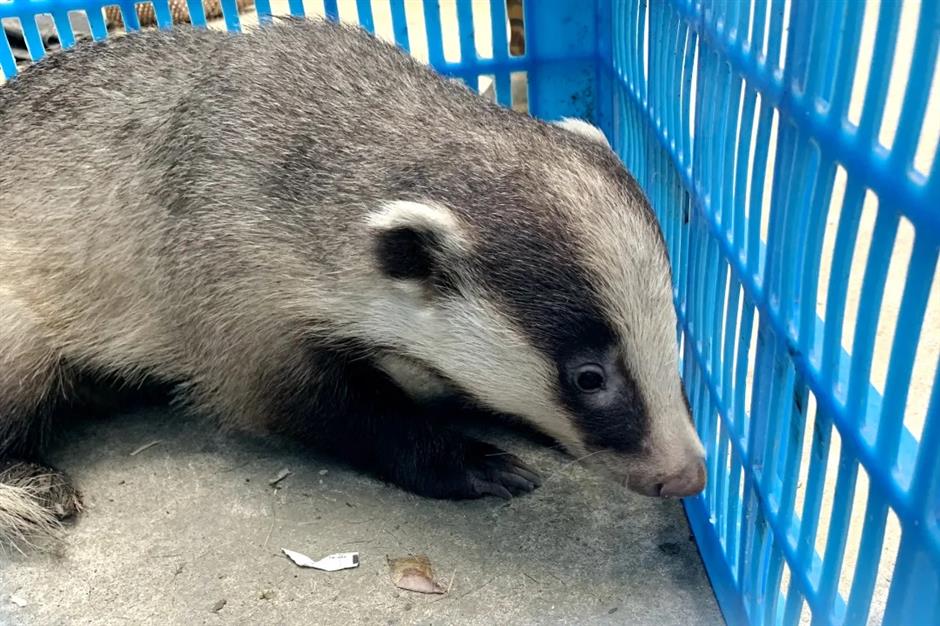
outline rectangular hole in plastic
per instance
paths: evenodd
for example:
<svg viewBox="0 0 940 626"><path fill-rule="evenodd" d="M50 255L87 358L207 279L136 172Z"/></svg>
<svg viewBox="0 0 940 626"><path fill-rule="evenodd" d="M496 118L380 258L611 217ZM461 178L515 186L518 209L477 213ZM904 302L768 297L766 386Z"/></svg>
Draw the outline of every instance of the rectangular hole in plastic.
<svg viewBox="0 0 940 626"><path fill-rule="evenodd" d="M919 14L919 2L902 2L898 34L896 40L893 60L890 72L889 85L879 133L879 142L889 150L893 144L896 135L901 113L905 91L907 87L913 54Z"/></svg>
<svg viewBox="0 0 940 626"><path fill-rule="evenodd" d="M359 17L357 4L351 0L340 0L337 6L339 19L340 23L349 24L359 24ZM273 4L278 0L274 0Z"/></svg>
<svg viewBox="0 0 940 626"><path fill-rule="evenodd" d="M52 14L37 14L35 17L35 22L39 31L43 47L45 53L53 52L61 49L61 40L58 26L55 22Z"/></svg>
<svg viewBox="0 0 940 626"><path fill-rule="evenodd" d="M761 94L758 90L755 94L755 99L752 119L750 120L751 126L750 143L748 155L748 165L746 169L746 180L744 204L744 219L748 229L751 228L749 221L751 214L751 202L753 182L753 177L759 125L763 103Z"/></svg>
<svg viewBox="0 0 940 626"><path fill-rule="evenodd" d="M896 513L889 507L887 516L884 537L870 610L868 626L878 626L882 624L888 596L901 539L901 527Z"/></svg>
<svg viewBox="0 0 940 626"><path fill-rule="evenodd" d="M854 342L854 337L864 275L872 240L875 222L879 208L877 196L870 190L866 188L855 245L851 260L851 268L846 288L845 307L845 313L842 331L842 347L851 355ZM882 210L891 210L887 208Z"/></svg>
<svg viewBox="0 0 940 626"><path fill-rule="evenodd" d="M843 206L847 180L846 170L838 164L836 172L825 223L825 228L819 268L819 276L816 300L816 308L818 316L822 319L826 319L827 298L830 276L832 267L836 236Z"/></svg>
<svg viewBox="0 0 940 626"><path fill-rule="evenodd" d="M714 403L714 398L708 393L708 404L710 408L708 412L709 418L709 440L706 444L707 455L709 459L708 471L711 475L706 482L706 493L709 503L709 508L713 515L720 516L720 511L717 499L718 481L724 478L718 474L719 469L723 468L725 459L720 456L720 445L725 434L722 422Z"/></svg>
<svg viewBox="0 0 940 626"><path fill-rule="evenodd" d="M746 44L749 51L754 38L756 15L757 12L752 5L749 12L747 29L746 38Z"/></svg>
<svg viewBox="0 0 940 626"><path fill-rule="evenodd" d="M324 3L323 0L301 0L303 5L305 16L309 18L326 18ZM383 1L383 0L372 0L373 5L377 4ZM277 4L277 0L272 0L272 6ZM272 7L272 12L277 13L273 6ZM388 0L384 0L387 5Z"/></svg>
<svg viewBox="0 0 940 626"><path fill-rule="evenodd" d="M745 124L752 124L752 120L745 120L744 115L745 101L747 96L748 88L746 81L742 79L740 89L739 100L737 108L735 137L734 160L734 166L732 172L731 190L737 191L738 185L738 169L737 164L742 157L742 150L750 146L742 146L742 134L746 128ZM739 198L733 197L732 202L738 202ZM734 210L729 207L730 210Z"/></svg>
<svg viewBox="0 0 940 626"><path fill-rule="evenodd" d="M732 330L735 334L732 358L731 379L729 386L730 392L733 398L735 394L734 383L736 379L735 374L738 370L740 358L740 345L744 320L743 317L745 302L744 287L739 285L737 291L738 293L737 328ZM732 408L732 417L737 429L744 425L741 416L736 414ZM725 400L728 406L733 407L732 398L730 397Z"/></svg>
<svg viewBox="0 0 940 626"><path fill-rule="evenodd" d="M489 2L476 2L471 5L475 48L478 57L482 59L493 59L493 45L491 23L491 8Z"/></svg>
<svg viewBox="0 0 940 626"><path fill-rule="evenodd" d="M812 613L808 603L804 597L801 604L800 616L799 619L800 626L809 626L812 622Z"/></svg>
<svg viewBox="0 0 940 626"><path fill-rule="evenodd" d="M421 62L425 64L429 62L429 50L427 32L423 7L415 3L405 2L404 6L405 10L406 26L408 35L409 51L412 56Z"/></svg>
<svg viewBox="0 0 940 626"><path fill-rule="evenodd" d="M746 441L749 434L749 427L753 393L755 368L757 357L758 338L760 333L761 324L761 315L759 309L755 309L752 321L751 342L749 347L747 367L747 373L745 385L745 396L744 413L743 417L745 418L743 433Z"/></svg>
<svg viewBox="0 0 940 626"><path fill-rule="evenodd" d="M763 33L763 38L762 49L760 53L760 57L761 61L765 61L769 52L770 26L773 11L770 0L764 0L767 5L764 12L764 24L762 25Z"/></svg>
<svg viewBox="0 0 940 626"><path fill-rule="evenodd" d="M934 59L934 65L929 95L926 110L927 114L924 119L914 157L913 165L916 170L925 176L929 173L936 159L936 155L940 147L940 114L936 113L940 110L940 57Z"/></svg>
<svg viewBox="0 0 940 626"><path fill-rule="evenodd" d="M778 595L777 600L777 607L779 615L786 603L786 599L789 593L799 593L796 583L791 579L791 571L785 560L782 565L782 570L779 588L776 590Z"/></svg>
<svg viewBox="0 0 940 626"><path fill-rule="evenodd" d="M689 119L686 120L687 126L687 134L690 141L687 148L689 155L694 154L694 148L696 132L695 122L696 117L698 86L699 60L701 45L701 40L695 37L695 48L691 72L691 80L690 91L688 95L689 103Z"/></svg>
<svg viewBox="0 0 940 626"><path fill-rule="evenodd" d="M393 44L395 40L390 0L372 0L372 9L374 24L374 34L379 38ZM323 5L320 1L315 4Z"/></svg>
<svg viewBox="0 0 940 626"><path fill-rule="evenodd" d="M864 4L865 12L863 20L860 43L858 47L858 53L848 112L848 120L857 126L860 122L865 94L867 88L875 42L878 17L880 10L880 0L869 0Z"/></svg>
<svg viewBox="0 0 940 626"><path fill-rule="evenodd" d="M642 84L646 85L649 81L649 52L650 26L652 14L652 3L646 2L643 36L641 47L643 62L642 67L643 71Z"/></svg>
<svg viewBox="0 0 940 626"><path fill-rule="evenodd" d="M780 137L784 127L780 123L778 110L774 108L772 112L772 117L767 154L768 154L765 171L760 226L760 239L766 243L768 239L770 216L774 184L777 173L775 167Z"/></svg>
<svg viewBox="0 0 940 626"><path fill-rule="evenodd" d="M457 63L461 61L461 57L456 0L440 0L440 7L441 28L443 40L444 56L445 61L449 63Z"/></svg>
<svg viewBox="0 0 940 626"><path fill-rule="evenodd" d="M782 70L784 68L786 61L788 49L791 12L791 0L785 0L782 26L780 56L778 63L778 67Z"/></svg>
<svg viewBox="0 0 940 626"><path fill-rule="evenodd" d="M820 508L819 519L815 540L815 545L818 555L822 558L828 545L829 529L833 508L833 503L838 472L838 468L841 451L841 435L836 427L830 425L830 444L823 479L823 491Z"/></svg>
<svg viewBox="0 0 940 626"><path fill-rule="evenodd" d="M109 5L102 7L101 10L105 23L109 29L114 28L127 30L125 23L124 16L120 6L116 5ZM175 19L173 23L177 23Z"/></svg>
<svg viewBox="0 0 940 626"><path fill-rule="evenodd" d="M76 41L91 39L91 26L85 11L68 11L68 18L73 31L73 35Z"/></svg>
<svg viewBox="0 0 940 626"><path fill-rule="evenodd" d="M157 26L156 13L154 6L151 2L138 2L134 4L140 28L153 28ZM213 19L222 17L221 5L215 6L204 5L207 19ZM173 10L172 2L171 4L171 15Z"/></svg>
<svg viewBox="0 0 940 626"><path fill-rule="evenodd" d="M867 503L869 492L869 481L867 473L859 463L855 471L857 472L856 485L851 507L850 523L848 529L841 571L840 570L838 589L843 599L848 599L854 577L867 509Z"/></svg>
<svg viewBox="0 0 940 626"><path fill-rule="evenodd" d="M496 92L495 75L485 74L479 76L477 80L477 90L483 97L491 102L496 102Z"/></svg>
<svg viewBox="0 0 940 626"><path fill-rule="evenodd" d="M730 267L727 263L723 263L720 271L725 276L721 279L724 284L724 289L718 292L722 296L720 306L722 307L720 325L720 335L713 342L713 348L718 358L718 362L719 368L724 364L720 361L723 359L724 351L725 338L728 331L727 327L728 319L728 307L732 292L731 272ZM728 399L723 397L722 401L727 403ZM718 376L720 369L714 373Z"/></svg>
<svg viewBox="0 0 940 626"><path fill-rule="evenodd" d="M23 66L31 63L34 57L38 59L44 54L45 48L44 43L39 50L34 44L30 42L23 27L20 18L5 18L0 20L0 24L3 28L9 45L15 61L18 66ZM40 39L45 39L41 30L39 34Z"/></svg>
<svg viewBox="0 0 940 626"><path fill-rule="evenodd" d="M680 365L684 364L685 354L686 332L680 332L679 337L679 349L678 347L680 361Z"/></svg>
<svg viewBox="0 0 940 626"><path fill-rule="evenodd" d="M813 443L817 427L816 423L817 405L815 395L810 389L807 395L807 405L805 409L805 425L801 453L800 470L797 481L795 499L794 511L798 512L803 510L812 452Z"/></svg>
<svg viewBox="0 0 940 626"><path fill-rule="evenodd" d="M513 110L525 113L529 112L528 79L527 72L522 71L518 72L513 72L510 74L512 98L511 99Z"/></svg>
<svg viewBox="0 0 940 626"><path fill-rule="evenodd" d="M523 0L506 0L506 4L509 32L509 51L510 55L516 57L525 55L526 46L525 21Z"/></svg>
<svg viewBox="0 0 940 626"><path fill-rule="evenodd" d="M911 383L904 416L904 425L919 442L922 436L933 385L940 356L940 263L934 269L933 279L922 326L922 333L914 359Z"/></svg>
<svg viewBox="0 0 940 626"><path fill-rule="evenodd" d="M871 383L880 393L884 393L891 350L896 332L897 321L915 235L914 227L906 217L901 215L886 276L884 297L882 302L874 344L871 371ZM932 330L925 325L924 332L929 334Z"/></svg>

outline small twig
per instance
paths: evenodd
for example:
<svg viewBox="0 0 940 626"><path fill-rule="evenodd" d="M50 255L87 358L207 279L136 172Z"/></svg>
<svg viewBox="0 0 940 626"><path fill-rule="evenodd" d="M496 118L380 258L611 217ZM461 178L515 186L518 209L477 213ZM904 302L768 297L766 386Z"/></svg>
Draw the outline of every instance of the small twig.
<svg viewBox="0 0 940 626"><path fill-rule="evenodd" d="M471 594L481 590L489 585L497 579L494 577L484 584L469 591L460 596L456 599L457 601L461 600Z"/></svg>
<svg viewBox="0 0 940 626"><path fill-rule="evenodd" d="M455 568L454 572L453 572L447 587L445 591L445 595L449 594L451 590L455 577L457 569Z"/></svg>
<svg viewBox="0 0 940 626"><path fill-rule="evenodd" d="M269 540L272 534L277 521L276 514L276 495L278 490L276 486L272 498L272 522L270 526L267 534L263 544L263 548L267 547Z"/></svg>
<svg viewBox="0 0 940 626"><path fill-rule="evenodd" d="M235 471L251 463L253 460L249 459L237 465L219 471L219 473L227 473Z"/></svg>
<svg viewBox="0 0 940 626"><path fill-rule="evenodd" d="M133 457L146 450L163 442L160 440L155 440L141 446L129 453L129 456Z"/></svg>

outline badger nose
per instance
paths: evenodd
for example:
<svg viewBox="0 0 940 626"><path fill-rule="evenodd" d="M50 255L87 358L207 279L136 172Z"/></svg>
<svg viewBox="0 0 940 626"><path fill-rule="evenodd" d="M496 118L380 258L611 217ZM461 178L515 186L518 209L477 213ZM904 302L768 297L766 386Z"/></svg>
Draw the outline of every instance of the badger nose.
<svg viewBox="0 0 940 626"><path fill-rule="evenodd" d="M659 487L659 496L664 497L676 497L680 498L698 494L704 489L706 481L706 475L704 461L697 459L686 466L679 472L665 480Z"/></svg>

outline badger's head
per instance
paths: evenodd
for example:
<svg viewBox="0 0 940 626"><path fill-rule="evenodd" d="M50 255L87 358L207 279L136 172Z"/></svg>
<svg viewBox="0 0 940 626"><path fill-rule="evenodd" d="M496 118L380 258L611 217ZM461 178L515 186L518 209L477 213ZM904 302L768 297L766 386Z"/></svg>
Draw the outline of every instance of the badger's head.
<svg viewBox="0 0 940 626"><path fill-rule="evenodd" d="M504 143L494 134L465 175L453 176L454 167L436 164L407 179L408 199L390 201L368 217L376 271L387 284L389 294L370 325L383 327L378 339L389 341L493 410L518 415L563 443L571 453L607 468L633 490L646 495L682 497L700 492L704 486L703 448L695 432L678 372L670 266L661 233L642 192L610 149L599 130L580 121L566 120L559 126L529 125L529 141Z"/></svg>

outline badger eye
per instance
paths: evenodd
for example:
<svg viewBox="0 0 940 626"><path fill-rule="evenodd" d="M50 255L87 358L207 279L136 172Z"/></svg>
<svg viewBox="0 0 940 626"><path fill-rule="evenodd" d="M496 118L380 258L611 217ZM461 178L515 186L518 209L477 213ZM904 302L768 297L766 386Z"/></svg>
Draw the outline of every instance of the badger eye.
<svg viewBox="0 0 940 626"><path fill-rule="evenodd" d="M578 368L575 373L574 382L580 391L586 393L594 393L604 388L606 380L604 370L599 365L593 364L587 364Z"/></svg>

